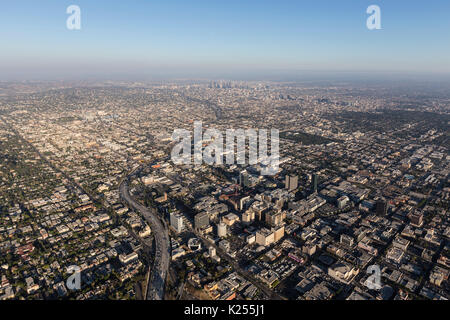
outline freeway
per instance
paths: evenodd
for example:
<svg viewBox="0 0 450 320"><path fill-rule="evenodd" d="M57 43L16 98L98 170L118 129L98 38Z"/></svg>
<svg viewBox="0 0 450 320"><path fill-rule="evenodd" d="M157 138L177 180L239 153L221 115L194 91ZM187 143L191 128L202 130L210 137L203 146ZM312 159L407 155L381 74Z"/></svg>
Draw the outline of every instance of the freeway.
<svg viewBox="0 0 450 320"><path fill-rule="evenodd" d="M128 187L128 179L124 179L119 186L120 195L123 200L127 203L129 207L138 212L140 212L149 224L155 237L156 250L155 248L155 256L152 274L149 281L147 293L147 300L164 300L164 292L166 277L167 277L170 260L170 244L167 227L158 217L158 215L155 209L146 207L134 200L130 194Z"/></svg>

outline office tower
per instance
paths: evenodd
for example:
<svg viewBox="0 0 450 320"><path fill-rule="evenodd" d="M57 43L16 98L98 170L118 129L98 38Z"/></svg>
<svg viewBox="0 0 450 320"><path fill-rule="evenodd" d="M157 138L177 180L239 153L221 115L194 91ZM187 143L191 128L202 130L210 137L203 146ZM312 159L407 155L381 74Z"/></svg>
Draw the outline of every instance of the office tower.
<svg viewBox="0 0 450 320"><path fill-rule="evenodd" d="M344 208L347 204L349 202L349 198L347 196L343 196L341 197L336 200L337 204L337 207L340 209Z"/></svg>
<svg viewBox="0 0 450 320"><path fill-rule="evenodd" d="M182 215L177 213L171 212L170 215L170 225L179 233L182 231L183 227L183 222Z"/></svg>
<svg viewBox="0 0 450 320"><path fill-rule="evenodd" d="M410 214L409 217L411 224L417 227L421 227L423 223L423 214L419 212L414 212Z"/></svg>
<svg viewBox="0 0 450 320"><path fill-rule="evenodd" d="M298 176L292 176L286 175L285 182L285 187L288 191L292 191L297 189L298 187Z"/></svg>
<svg viewBox="0 0 450 320"><path fill-rule="evenodd" d="M266 214L266 223L270 226L276 226L280 225L283 221L284 220L284 216L282 212L271 212Z"/></svg>
<svg viewBox="0 0 450 320"><path fill-rule="evenodd" d="M318 180L318 175L314 173L312 176L312 180L311 187L312 191L315 193L317 192Z"/></svg>
<svg viewBox="0 0 450 320"><path fill-rule="evenodd" d="M213 247L209 247L208 252L210 257L215 257L216 255L216 249Z"/></svg>
<svg viewBox="0 0 450 320"><path fill-rule="evenodd" d="M249 176L247 171L245 170L244 170L240 172L239 177L239 185L242 187L248 187L249 185Z"/></svg>
<svg viewBox="0 0 450 320"><path fill-rule="evenodd" d="M255 220L258 221L264 221L265 219L265 214L266 212L269 208L270 207L266 205L268 204L259 204L261 205L252 206L253 211L254 209L255 215Z"/></svg>
<svg viewBox="0 0 450 320"><path fill-rule="evenodd" d="M246 204L250 202L251 197L249 196L245 197L244 197L240 199L240 210L242 211L246 208Z"/></svg>
<svg viewBox="0 0 450 320"><path fill-rule="evenodd" d="M376 206L376 214L382 216L387 215L388 205L386 200L381 199L377 201Z"/></svg>
<svg viewBox="0 0 450 320"><path fill-rule="evenodd" d="M218 237L226 237L227 233L227 225L225 223L221 222L217 225L217 228L218 232L217 230Z"/></svg>
<svg viewBox="0 0 450 320"><path fill-rule="evenodd" d="M274 232L268 229L264 228L259 230L256 232L256 243L262 246L267 246L273 243L275 238L275 236Z"/></svg>
<svg viewBox="0 0 450 320"><path fill-rule="evenodd" d="M205 212L197 214L194 218L194 224L196 229L200 229L205 227L209 225L209 215Z"/></svg>
<svg viewBox="0 0 450 320"><path fill-rule="evenodd" d="M274 242L276 242L283 238L285 233L285 229L284 225L282 226L278 226L274 228L272 228L272 230L274 234Z"/></svg>
<svg viewBox="0 0 450 320"><path fill-rule="evenodd" d="M242 222L247 225L252 224L255 219L255 214L254 210L250 209L246 211L242 214Z"/></svg>

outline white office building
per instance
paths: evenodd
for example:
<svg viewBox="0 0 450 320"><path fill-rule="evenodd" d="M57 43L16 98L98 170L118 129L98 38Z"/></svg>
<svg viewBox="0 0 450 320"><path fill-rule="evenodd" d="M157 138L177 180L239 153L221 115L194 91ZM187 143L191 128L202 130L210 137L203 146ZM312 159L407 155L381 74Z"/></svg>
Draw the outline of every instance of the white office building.
<svg viewBox="0 0 450 320"><path fill-rule="evenodd" d="M181 214L172 212L170 214L170 224L176 231L178 233L182 232L183 228L183 218Z"/></svg>

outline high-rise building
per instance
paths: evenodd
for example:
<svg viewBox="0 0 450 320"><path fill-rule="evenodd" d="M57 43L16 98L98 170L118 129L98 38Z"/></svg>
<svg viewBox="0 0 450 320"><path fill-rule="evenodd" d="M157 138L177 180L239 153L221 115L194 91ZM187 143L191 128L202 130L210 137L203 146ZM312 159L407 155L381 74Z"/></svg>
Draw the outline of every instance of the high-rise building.
<svg viewBox="0 0 450 320"><path fill-rule="evenodd" d="M226 237L227 235L227 225L225 223L221 222L217 225L217 233L218 237Z"/></svg>
<svg viewBox="0 0 450 320"><path fill-rule="evenodd" d="M387 215L388 205L386 200L381 199L376 202L376 214L382 216Z"/></svg>
<svg viewBox="0 0 450 320"><path fill-rule="evenodd" d="M290 177L291 176L287 175L285 177L285 189L286 189L288 190L290 186Z"/></svg>
<svg viewBox="0 0 450 320"><path fill-rule="evenodd" d="M336 200L337 206L340 209L344 208L349 201L349 198L347 196L343 196L341 197Z"/></svg>
<svg viewBox="0 0 450 320"><path fill-rule="evenodd" d="M240 172L239 177L239 185L242 187L248 187L249 185L249 176L247 171L245 170L244 170Z"/></svg>
<svg viewBox="0 0 450 320"><path fill-rule="evenodd" d="M170 214L170 224L178 233L182 232L183 226L183 218L181 214L172 212Z"/></svg>
<svg viewBox="0 0 450 320"><path fill-rule="evenodd" d="M251 198L250 196L247 196L240 199L240 209L242 212L245 208L246 209L247 204L250 202Z"/></svg>
<svg viewBox="0 0 450 320"><path fill-rule="evenodd" d="M285 187L288 191L292 191L297 189L298 187L298 176L295 175L295 176L286 175L285 182Z"/></svg>
<svg viewBox="0 0 450 320"><path fill-rule="evenodd" d="M282 226L278 226L274 228L272 228L272 230L274 234L274 242L276 242L280 240L280 239L284 237L285 229L284 225Z"/></svg>
<svg viewBox="0 0 450 320"><path fill-rule="evenodd" d="M423 214L419 212L414 212L410 214L409 217L411 224L417 227L421 227L423 223Z"/></svg>
<svg viewBox="0 0 450 320"><path fill-rule="evenodd" d="M296 174L295 176L291 176L290 179L290 186L289 191L292 191L297 189L298 187L298 177Z"/></svg>
<svg viewBox="0 0 450 320"><path fill-rule="evenodd" d="M312 191L315 193L317 192L318 182L318 175L314 173L312 176L311 187Z"/></svg>
<svg viewBox="0 0 450 320"><path fill-rule="evenodd" d="M260 202L255 205L252 205L252 209L254 210L255 214L255 220L258 221L265 221L265 214L267 210L268 212L269 206L267 203L262 203Z"/></svg>
<svg viewBox="0 0 450 320"><path fill-rule="evenodd" d="M273 212L268 212L266 215L266 223L270 226L276 226L280 225L283 221L284 217L285 216L283 212L275 212L271 211Z"/></svg>
<svg viewBox="0 0 450 320"><path fill-rule="evenodd" d="M194 221L194 225L196 229L200 229L205 227L209 225L209 215L205 212L203 212L196 215L195 214Z"/></svg>
<svg viewBox="0 0 450 320"><path fill-rule="evenodd" d="M268 229L264 228L259 230L256 233L256 243L257 243L262 246L266 246L272 244L274 241L275 236L274 232Z"/></svg>
<svg viewBox="0 0 450 320"><path fill-rule="evenodd" d="M253 209L247 209L242 215L242 222L247 225L252 224L255 219L255 213Z"/></svg>

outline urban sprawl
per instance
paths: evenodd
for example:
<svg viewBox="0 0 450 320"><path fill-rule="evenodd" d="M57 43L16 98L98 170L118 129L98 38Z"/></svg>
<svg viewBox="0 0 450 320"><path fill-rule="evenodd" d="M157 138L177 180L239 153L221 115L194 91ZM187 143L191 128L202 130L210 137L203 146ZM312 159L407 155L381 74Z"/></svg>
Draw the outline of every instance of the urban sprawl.
<svg viewBox="0 0 450 320"><path fill-rule="evenodd" d="M78 299L251 300L262 299L297 300L359 300L364 299L393 300L426 299L447 300L450 296L448 277L450 265L449 177L450 169L450 93L442 88L421 87L417 84L366 85L362 83L328 84L298 82L175 81L155 83L120 82L76 83L42 82L0 82L0 299ZM170 152L179 141L173 141L172 133L178 129L192 130L195 121L201 121L204 129L215 128L224 132L228 129L279 129L279 169L272 175L260 175L263 164L195 164L174 164ZM75 265L81 285L77 289L67 284ZM201 147L206 149L213 139L202 139Z"/></svg>

